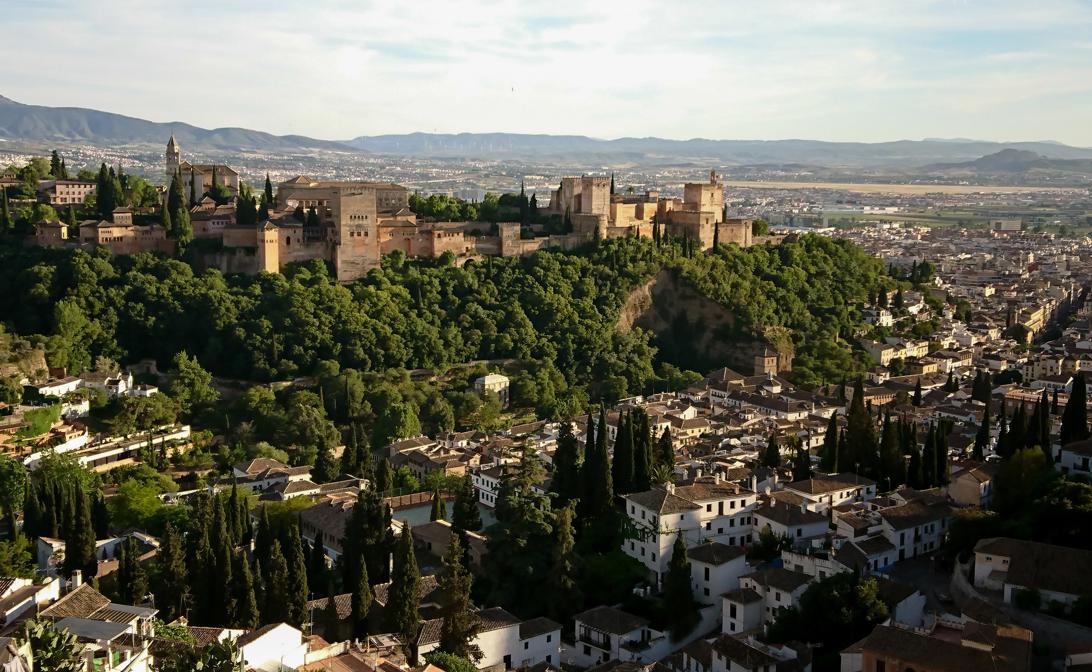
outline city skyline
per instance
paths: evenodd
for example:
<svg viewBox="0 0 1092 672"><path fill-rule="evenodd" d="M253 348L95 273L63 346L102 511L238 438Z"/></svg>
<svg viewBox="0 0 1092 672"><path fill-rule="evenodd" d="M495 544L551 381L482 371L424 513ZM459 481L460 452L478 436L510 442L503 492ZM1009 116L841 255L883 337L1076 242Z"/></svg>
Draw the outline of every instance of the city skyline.
<svg viewBox="0 0 1092 672"><path fill-rule="evenodd" d="M6 20L21 27L0 48L10 63L47 45L52 58L77 66L13 70L1 94L24 103L99 109L159 121L183 121L207 128L234 126L327 139L406 132L496 132L724 139L806 139L874 142L932 137L1010 141L1046 139L1092 147L1092 131L1085 122L1092 105L1092 4L1070 0L1037 4L934 1L911 4L835 2L818 5L774 1L757 8L739 3L711 4L698 11L672 11L653 2L500 6L421 3L412 13L396 3L379 2L360 7L320 2L308 6L305 23L292 5L237 9L205 3L153 7L118 4L90 11L64 0L13 4ZM112 45L110 49L87 49L96 43Z"/></svg>

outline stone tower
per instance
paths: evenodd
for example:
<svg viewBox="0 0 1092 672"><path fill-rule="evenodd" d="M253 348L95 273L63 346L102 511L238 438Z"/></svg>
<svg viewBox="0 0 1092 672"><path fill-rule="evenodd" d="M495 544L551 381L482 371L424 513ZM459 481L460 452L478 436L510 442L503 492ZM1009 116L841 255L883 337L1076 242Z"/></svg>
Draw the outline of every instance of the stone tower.
<svg viewBox="0 0 1092 672"><path fill-rule="evenodd" d="M172 178L178 171L180 164L180 149L172 133L167 144L165 155L165 172L168 178Z"/></svg>
<svg viewBox="0 0 1092 672"><path fill-rule="evenodd" d="M770 352L769 348L764 348L762 352L755 355L753 363L754 375L776 375L778 371L778 354L775 352Z"/></svg>

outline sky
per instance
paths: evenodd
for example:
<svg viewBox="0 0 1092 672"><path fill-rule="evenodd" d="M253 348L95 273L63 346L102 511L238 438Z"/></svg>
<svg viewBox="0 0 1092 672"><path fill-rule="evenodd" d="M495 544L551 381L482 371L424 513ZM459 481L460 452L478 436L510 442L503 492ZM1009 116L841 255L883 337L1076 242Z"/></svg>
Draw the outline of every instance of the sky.
<svg viewBox="0 0 1092 672"><path fill-rule="evenodd" d="M934 137L1011 141L1048 139L1092 147L1092 0L597 0L413 0L177 1L0 0L0 59L9 65L0 76L0 94L24 103L95 108L158 121L183 121L207 128L235 126L328 139L406 132L501 132L729 139L811 139L867 142Z"/></svg>

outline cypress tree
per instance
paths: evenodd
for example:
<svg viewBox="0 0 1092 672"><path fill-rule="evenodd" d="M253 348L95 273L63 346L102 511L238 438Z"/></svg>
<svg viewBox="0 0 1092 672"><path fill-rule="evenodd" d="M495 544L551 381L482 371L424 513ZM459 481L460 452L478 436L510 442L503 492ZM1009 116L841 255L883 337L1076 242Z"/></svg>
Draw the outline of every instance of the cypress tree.
<svg viewBox="0 0 1092 672"><path fill-rule="evenodd" d="M463 563L464 553L459 535L452 535L449 547L442 560L442 569L438 581L441 598L441 608L442 620L438 647L440 651L477 663L483 657L480 648L474 643L474 639L480 631L481 625L479 618L473 613L470 595L472 584L472 576Z"/></svg>
<svg viewBox="0 0 1092 672"><path fill-rule="evenodd" d="M232 626L238 628L252 629L258 626L260 619L257 603L253 576L248 562L244 553L235 551L234 558L235 593L233 597L234 611L232 622Z"/></svg>
<svg viewBox="0 0 1092 672"><path fill-rule="evenodd" d="M1008 450L1008 432L1006 420L1004 413L999 416L999 426L997 442L995 448L995 453L1004 459L1009 457L1011 454Z"/></svg>
<svg viewBox="0 0 1092 672"><path fill-rule="evenodd" d="M948 392L954 392L958 390L958 385L955 381L954 376L954 372L949 371L947 380L945 384L944 389Z"/></svg>
<svg viewBox="0 0 1092 672"><path fill-rule="evenodd" d="M801 445L796 445L794 459L792 466L792 475L793 481L800 481L805 480L811 477L811 462L809 452Z"/></svg>
<svg viewBox="0 0 1092 672"><path fill-rule="evenodd" d="M838 414L833 412L829 420L820 454L821 458L820 465L821 470L828 473L837 473L839 466L838 451L839 445Z"/></svg>
<svg viewBox="0 0 1092 672"><path fill-rule="evenodd" d="M92 524L89 498L81 486L77 485L74 495L75 503L75 513L71 525L65 537L66 546L63 567L64 572L70 577L75 570L81 571L85 580L89 580L96 576L98 564L96 553L96 538Z"/></svg>
<svg viewBox="0 0 1092 672"><path fill-rule="evenodd" d="M0 231L9 232L14 229L14 221L11 215L8 197L6 188L0 186Z"/></svg>
<svg viewBox="0 0 1092 672"><path fill-rule="evenodd" d="M595 435L595 440L590 452L586 453L582 476L584 496L581 500L585 518L596 518L606 513L613 505L613 489L609 456L607 452L607 432L605 407L601 405L599 420Z"/></svg>
<svg viewBox="0 0 1092 672"><path fill-rule="evenodd" d="M650 474L653 462L652 453L650 422L647 412L643 409L638 408L631 413L631 427L634 445L633 454L633 471L632 488L633 492L642 492L648 490L651 485Z"/></svg>
<svg viewBox="0 0 1092 672"><path fill-rule="evenodd" d="M618 430L614 444L614 452L611 466L612 480L616 492L620 494L627 494L633 491L632 485L634 470L634 446L630 416L620 413Z"/></svg>
<svg viewBox="0 0 1092 672"><path fill-rule="evenodd" d="M433 494L431 505L430 517L430 521L445 520L447 516L446 509L446 505L439 490L435 490Z"/></svg>
<svg viewBox="0 0 1092 672"><path fill-rule="evenodd" d="M899 446L898 429L892 424L889 412L884 415L879 449L880 453L881 469L883 477L887 479L890 487L894 487L901 483L904 473L903 456Z"/></svg>
<svg viewBox="0 0 1092 672"><path fill-rule="evenodd" d="M910 486L917 489L928 487L925 481L926 477L924 471L924 459L921 451L917 446L915 441L911 448L907 480Z"/></svg>
<svg viewBox="0 0 1092 672"><path fill-rule="evenodd" d="M318 447L316 461L312 473L314 482L318 484L329 483L337 478L338 465L333 456L331 447L326 441L322 441Z"/></svg>
<svg viewBox="0 0 1092 672"><path fill-rule="evenodd" d="M845 458L851 462L855 468L874 475L877 449L876 428L872 417L864 404L863 382L859 377L854 384L854 392L847 414L847 443L843 446ZM848 469L848 463L842 467Z"/></svg>
<svg viewBox="0 0 1092 672"><path fill-rule="evenodd" d="M175 236L174 237L177 243L179 254L182 254L193 239L193 231L189 211L184 209L179 209L174 215Z"/></svg>
<svg viewBox="0 0 1092 672"><path fill-rule="evenodd" d="M302 548L302 541L297 523L293 522L286 530L284 548L289 580L288 584L274 584L278 586L283 585L288 609L282 619L298 627L303 624L307 616L307 605L309 594L307 575L307 567Z"/></svg>
<svg viewBox="0 0 1092 672"><path fill-rule="evenodd" d="M1059 393L1057 387L1053 391L1051 406L1051 415L1059 415Z"/></svg>
<svg viewBox="0 0 1092 672"><path fill-rule="evenodd" d="M942 420L937 424L936 431L936 450L935 455L936 459L935 476L937 486L944 486L948 484L950 480L950 465L948 443L947 436L950 430L947 421Z"/></svg>
<svg viewBox="0 0 1092 672"><path fill-rule="evenodd" d="M714 232L712 248L715 252L719 247L719 233L720 223L715 221L714 226Z"/></svg>
<svg viewBox="0 0 1092 672"><path fill-rule="evenodd" d="M292 599L289 588L291 580L286 559L282 552L280 542L274 538L271 548L269 562L265 569L266 577L263 582L264 590L262 621L268 623L287 621L293 612Z"/></svg>
<svg viewBox="0 0 1092 672"><path fill-rule="evenodd" d="M267 563L271 557L272 547L274 539L267 508L263 505L260 510L258 525L255 537L255 543L254 552L255 556Z"/></svg>
<svg viewBox="0 0 1092 672"><path fill-rule="evenodd" d="M359 471L361 464L361 457L357 427L356 423L350 423L350 435L342 455L340 467L340 471L345 474L355 476L359 476Z"/></svg>
<svg viewBox="0 0 1092 672"><path fill-rule="evenodd" d="M780 445L776 434L771 434L766 447L763 453L760 464L765 467L774 468L781 466Z"/></svg>
<svg viewBox="0 0 1092 672"><path fill-rule="evenodd" d="M664 582L664 601L665 613L671 614L671 639L676 642L691 632L700 620L693 594L691 572L691 566L686 553L686 548L681 531L676 537Z"/></svg>
<svg viewBox="0 0 1092 672"><path fill-rule="evenodd" d="M922 484L916 487L924 488L928 488L932 487L938 483L938 477L936 468L937 464L936 427L934 423L929 429L921 456L922 470Z"/></svg>
<svg viewBox="0 0 1092 672"><path fill-rule="evenodd" d="M912 402L914 406L921 407L923 399L921 381L919 376L916 381L914 393Z"/></svg>
<svg viewBox="0 0 1092 672"><path fill-rule="evenodd" d="M390 461L385 457L380 460L376 470L375 487L378 492L384 494L390 492L393 487L393 470Z"/></svg>
<svg viewBox="0 0 1092 672"><path fill-rule="evenodd" d="M665 428L658 441L657 448L657 464L664 466L673 471L675 466L675 458L672 438L670 426Z"/></svg>
<svg viewBox="0 0 1092 672"><path fill-rule="evenodd" d="M981 422L973 444L972 453L972 457L977 460L982 460L990 442L990 415L989 406L987 405L984 410Z"/></svg>
<svg viewBox="0 0 1092 672"><path fill-rule="evenodd" d="M572 424L566 421L561 423L557 444L553 460L554 468L554 473L551 485L556 495L560 506L580 497L580 468L583 458L579 443L572 430Z"/></svg>
<svg viewBox="0 0 1092 672"><path fill-rule="evenodd" d="M355 574L353 583L345 588L351 592L351 606L350 621L352 636L358 638L364 636L367 631L367 617L373 597L370 587L366 563L361 562L359 566L360 571ZM334 598L331 591L330 601L334 602Z"/></svg>
<svg viewBox="0 0 1092 672"><path fill-rule="evenodd" d="M466 531L477 531L481 529L482 525L480 510L478 506L478 495L473 483L471 474L467 473L464 477L462 484L456 495L453 508L452 527L457 530Z"/></svg>
<svg viewBox="0 0 1092 672"><path fill-rule="evenodd" d="M60 158L56 150L52 150L50 160L50 175L56 179L62 179L61 166Z"/></svg>
<svg viewBox="0 0 1092 672"><path fill-rule="evenodd" d="M1069 398L1063 412L1059 439L1062 445L1088 438L1089 434L1086 405L1087 401L1087 393L1085 376L1083 371L1078 371L1074 377Z"/></svg>
<svg viewBox="0 0 1092 672"><path fill-rule="evenodd" d="M548 612L552 618L565 622L579 609L582 599L578 576L577 557L575 550L575 539L573 523L575 516L575 501L556 511L553 528L554 539L550 569L547 580L549 589L547 593Z"/></svg>
<svg viewBox="0 0 1092 672"><path fill-rule="evenodd" d="M417 640L420 627L419 602L420 575L416 561L410 527L407 522L404 527L396 545L386 612L388 629L399 636L404 645L406 658L410 665L417 665Z"/></svg>
<svg viewBox="0 0 1092 672"><path fill-rule="evenodd" d="M189 182L189 190L188 207L191 208L197 204L196 183L197 177L192 171ZM182 181L180 168L179 171L179 180L180 186ZM181 199L181 185L179 188L179 195Z"/></svg>

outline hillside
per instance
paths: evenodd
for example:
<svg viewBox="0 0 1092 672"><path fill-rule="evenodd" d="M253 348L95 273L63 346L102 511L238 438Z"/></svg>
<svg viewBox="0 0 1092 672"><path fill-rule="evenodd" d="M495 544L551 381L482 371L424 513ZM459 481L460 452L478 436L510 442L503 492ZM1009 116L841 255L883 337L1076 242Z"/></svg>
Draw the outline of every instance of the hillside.
<svg viewBox="0 0 1092 672"><path fill-rule="evenodd" d="M1038 152L1024 149L1007 148L1000 151L968 161L934 164L923 168L930 172L953 173L966 173L990 175L1038 172L1052 172L1092 176L1092 158L1054 158Z"/></svg>
<svg viewBox="0 0 1092 672"><path fill-rule="evenodd" d="M264 151L303 152L317 150L351 152L356 150L341 143L293 135L281 136L243 128L204 129L181 122L160 123L103 111L72 107L51 107L22 104L0 95L0 138L28 141L73 142L112 146L152 145L161 146L172 133L188 151Z"/></svg>

